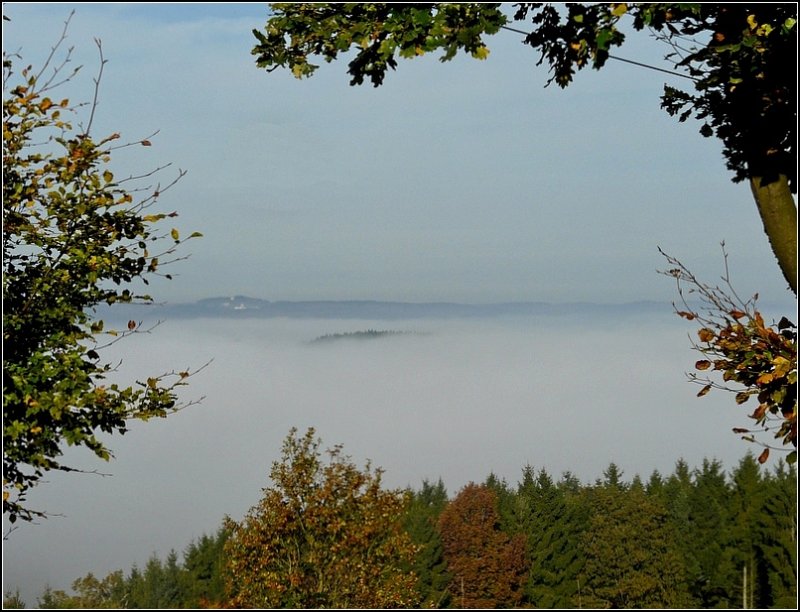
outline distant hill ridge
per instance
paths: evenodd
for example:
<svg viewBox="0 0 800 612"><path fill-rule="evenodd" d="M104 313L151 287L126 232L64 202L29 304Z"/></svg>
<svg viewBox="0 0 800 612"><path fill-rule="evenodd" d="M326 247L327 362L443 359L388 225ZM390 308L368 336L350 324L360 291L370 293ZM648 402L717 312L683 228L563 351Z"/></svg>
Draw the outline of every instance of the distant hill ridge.
<svg viewBox="0 0 800 612"><path fill-rule="evenodd" d="M239 295L231 297L212 297L189 303L138 305L118 305L111 308L105 307L99 314L103 316L129 316L135 318L147 310L148 315L173 318L278 318L363 319L392 320L434 318L484 318L506 316L523 316L591 313L595 315L602 313L614 314L660 312L672 312L671 304L652 301L641 301L618 304L528 302L513 302L482 304L469 304L449 302L402 302L363 300L341 301L328 300L314 301L271 301Z"/></svg>

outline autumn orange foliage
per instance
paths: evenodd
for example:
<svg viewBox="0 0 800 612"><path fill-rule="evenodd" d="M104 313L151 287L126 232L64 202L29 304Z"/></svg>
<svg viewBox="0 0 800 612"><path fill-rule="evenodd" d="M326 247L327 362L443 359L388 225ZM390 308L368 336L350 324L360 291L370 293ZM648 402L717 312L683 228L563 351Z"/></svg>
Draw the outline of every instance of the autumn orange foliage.
<svg viewBox="0 0 800 612"><path fill-rule="evenodd" d="M449 572L452 576L450 591L455 606L465 608L494 608L515 607L521 605L527 568L525 553L525 537L521 534L511 537L500 529L496 494L485 485L468 484L447 506L440 517L438 524Z"/></svg>
<svg viewBox="0 0 800 612"><path fill-rule="evenodd" d="M761 464L767 460L771 446L755 438L758 433L769 432L785 446L790 444L796 449L797 437L797 326L783 316L777 324L767 325L756 306L758 294L747 300L739 298L729 281L727 258L723 244L726 271L723 277L727 290L700 282L680 261L663 253L673 268L663 273L676 279L683 306L675 309L678 315L690 321L697 321L701 326L697 333L698 341L692 344L705 357L694 364L697 371L721 372L722 384L705 375L689 374L690 379L703 385L697 396L702 397L714 388L735 392L736 405L744 404L754 395L759 404L749 416L756 424L756 429L739 427L733 429L747 440L760 443L764 447L759 457ZM792 450L788 458L789 463L796 461L796 450ZM700 303L693 304L689 295L696 296Z"/></svg>
<svg viewBox="0 0 800 612"><path fill-rule="evenodd" d="M361 471L345 457L339 445L328 451L329 461L324 463L312 428L302 437L296 437L293 429L283 444L283 461L274 463L270 474L275 486L264 489L264 497L241 522L226 520L231 534L225 545L229 604L234 607L368 608L413 607L417 605L416 576L410 570L416 550L401 523L408 500L407 493L382 489L380 471L369 466Z"/></svg>

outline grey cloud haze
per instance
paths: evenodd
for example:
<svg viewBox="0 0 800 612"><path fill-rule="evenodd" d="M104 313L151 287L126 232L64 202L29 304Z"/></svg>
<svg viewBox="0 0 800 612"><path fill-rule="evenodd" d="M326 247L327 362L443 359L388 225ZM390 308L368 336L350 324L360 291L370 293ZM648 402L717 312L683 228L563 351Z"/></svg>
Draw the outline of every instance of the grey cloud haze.
<svg viewBox="0 0 800 612"><path fill-rule="evenodd" d="M557 479L566 469L590 483L614 460L630 479L637 473L646 479L653 469L670 474L678 457L696 467L704 457L720 459L730 469L749 447L730 432L746 419L726 393L713 393L701 400L682 374L693 362L686 338L688 324L665 312L594 317L585 314L495 319L384 321L369 320L215 319L168 320L151 335L131 338L114 349L123 362L120 374L125 380L172 368L196 367L213 358L212 365L191 380L183 399L205 399L168 419L133 425L129 434L109 440L116 457L110 464L98 464L84 452L67 454L77 466L109 472L112 477L55 473L29 497L32 505L60 514L37 525L23 525L4 545L4 586L20 586L29 605L47 584L63 589L90 571L98 575L143 564L154 551L163 558L173 547L180 553L191 539L215 530L226 513L238 519L258 500L272 461L279 458L281 442L291 427L315 427L327 448L340 442L359 465L368 459L385 469L385 484L392 487L419 487L424 479L442 479L451 494L470 481L483 481L491 472L514 484L525 466L544 467ZM371 340L308 344L319 335L366 329L390 329L423 332Z"/></svg>

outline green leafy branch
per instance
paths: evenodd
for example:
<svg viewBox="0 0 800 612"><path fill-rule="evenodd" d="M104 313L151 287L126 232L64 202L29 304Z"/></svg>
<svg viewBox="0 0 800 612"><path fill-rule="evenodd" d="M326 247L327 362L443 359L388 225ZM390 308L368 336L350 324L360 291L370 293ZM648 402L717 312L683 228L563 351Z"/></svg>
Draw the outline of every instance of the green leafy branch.
<svg viewBox="0 0 800 612"><path fill-rule="evenodd" d="M12 522L47 517L46 513L26 507L25 495L49 470L77 471L59 460L64 445L84 447L108 462L113 455L97 434L126 433L128 420L163 417L202 400L179 404L177 393L189 378L207 366L150 376L129 387L106 379L120 367L103 361L99 351L133 333L150 333L132 320L124 330L105 329L104 321L95 317L98 304L152 303L151 296L132 292L128 285L137 280L148 285L148 275L172 276L161 272L163 267L188 257L178 252L186 241L202 236L198 231L182 238L177 228L162 228L162 222L178 214L147 211L186 174L182 170L162 188L161 183L136 187L136 181L153 176L168 166L117 181L108 166L113 152L133 145L151 147L150 137L119 145L120 133L96 139L91 135L104 65L101 41L95 39L101 61L85 128L77 113L86 106L53 96L57 87L75 78L80 66L64 76L73 50L68 48L61 62L55 60L65 40L71 15L40 71L28 66L15 74L14 63L22 58L17 54L3 56L3 398L3 435L4 449L3 510Z"/></svg>

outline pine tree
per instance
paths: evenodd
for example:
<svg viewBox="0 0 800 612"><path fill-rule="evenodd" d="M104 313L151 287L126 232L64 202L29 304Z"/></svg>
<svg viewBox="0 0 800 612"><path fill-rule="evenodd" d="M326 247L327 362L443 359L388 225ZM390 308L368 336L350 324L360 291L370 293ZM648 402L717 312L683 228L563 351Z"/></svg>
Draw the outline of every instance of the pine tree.
<svg viewBox="0 0 800 612"><path fill-rule="evenodd" d="M165 580L164 569L161 561L154 552L146 563L142 578L143 595L143 599L141 607L154 609L162 607L162 603L165 585Z"/></svg>
<svg viewBox="0 0 800 612"><path fill-rule="evenodd" d="M135 609L148 608L146 598L144 580L141 572L136 564L134 563L125 582L126 590L126 603L125 607Z"/></svg>
<svg viewBox="0 0 800 612"><path fill-rule="evenodd" d="M413 494L407 513L405 525L413 543L419 547L411 568L418 577L417 588L420 598L426 607L444 608L449 606L453 596L448 589L451 579L447 569L443 546L435 524L448 502L447 492L441 479L434 485L424 479L422 488Z"/></svg>
<svg viewBox="0 0 800 612"><path fill-rule="evenodd" d="M205 534L196 541L192 541L184 552L184 566L187 576L187 586L185 598L185 607L207 607L213 605L221 605L225 599L223 547L229 533L222 526L214 535L210 536Z"/></svg>
<svg viewBox="0 0 800 612"><path fill-rule="evenodd" d="M692 481L691 471L686 461L681 458L677 461L673 472L663 483L660 487L656 484L651 489L650 496L660 501L666 509L668 519L675 535L675 543L680 554L683 559L689 591L693 599L692 605L697 605L701 598L699 594L703 581L700 577L702 573L698 562L695 556L695 544L693 540L691 525L691 503L694 485Z"/></svg>
<svg viewBox="0 0 800 612"><path fill-rule="evenodd" d="M741 584L741 568L734 567L731 558L725 551L730 547L731 537L730 513L731 495L720 461L704 459L702 468L694 470L693 485L689 499L689 511L687 533L689 537L690 555L693 559L695 573L690 576L693 592L702 607L727 607L741 604L737 591Z"/></svg>
<svg viewBox="0 0 800 612"><path fill-rule="evenodd" d="M178 608L182 607L186 596L187 587L186 582L186 573L179 563L176 551L170 550L163 565L162 588L159 600L159 607L164 608Z"/></svg>
<svg viewBox="0 0 800 612"><path fill-rule="evenodd" d="M645 487L646 495L663 500L663 494L665 482L663 478L658 470L654 470L651 474Z"/></svg>
<svg viewBox="0 0 800 612"><path fill-rule="evenodd" d="M518 488L517 496L520 500L520 506L526 509L527 513L523 524L528 544L527 548L530 565L529 579L526 588L527 601L536 607L545 608L558 608L571 607L573 598L577 592L578 579L583 563L579 542L585 523L578 519L575 500L571 504L564 489L557 487L545 470L541 468L535 478L532 469L529 465L523 473L523 479Z"/></svg>
<svg viewBox="0 0 800 612"><path fill-rule="evenodd" d="M583 605L598 607L629 608L654 607L683 607L687 599L683 564L674 542L674 533L667 519L666 509L655 501L647 497L642 486L621 491L619 478L607 478L607 484L588 492L593 508L588 530L583 534L583 551L586 557L586 563L583 569L582 592Z"/></svg>
<svg viewBox="0 0 800 612"><path fill-rule="evenodd" d="M500 524L500 529L506 533L512 535L520 532L520 523L519 510L517 506L517 497L515 493L511 488L505 478L498 478L494 473L490 473L485 482L484 485L494 492L497 502L497 508Z"/></svg>
<svg viewBox="0 0 800 612"><path fill-rule="evenodd" d="M606 487L613 488L622 491L628 489L626 484L622 479L623 471L612 461L603 473L603 477L602 484Z"/></svg>
<svg viewBox="0 0 800 612"><path fill-rule="evenodd" d="M794 464L787 465L781 460L775 467L774 474L765 479L763 508L759 516L760 550L767 576L769 595L762 603L766 606L795 609L797 605L797 473Z"/></svg>
<svg viewBox="0 0 800 612"><path fill-rule="evenodd" d="M748 452L740 461L732 475L731 490L731 502L728 507L730 514L731 538L726 554L729 564L737 570L737 578L742 577L739 590L739 602L746 602L746 607L760 608L768 595L767 578L759 547L759 524L764 502L764 485L759 466L752 453ZM746 585L744 579L747 575Z"/></svg>

